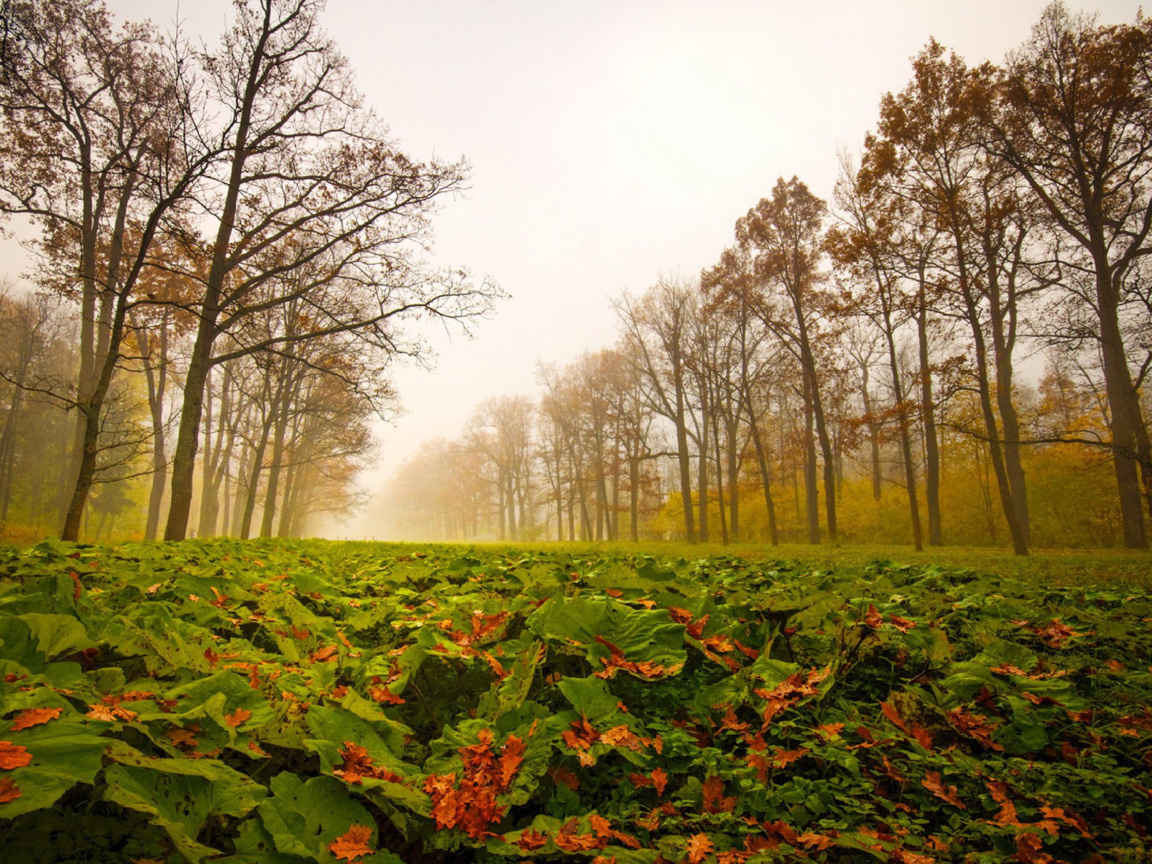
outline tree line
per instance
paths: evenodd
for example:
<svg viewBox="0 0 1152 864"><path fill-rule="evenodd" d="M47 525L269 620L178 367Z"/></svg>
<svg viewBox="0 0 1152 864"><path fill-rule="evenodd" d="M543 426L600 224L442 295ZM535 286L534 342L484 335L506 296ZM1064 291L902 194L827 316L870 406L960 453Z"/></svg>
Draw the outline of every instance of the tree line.
<svg viewBox="0 0 1152 864"><path fill-rule="evenodd" d="M8 283L0 294L0 524L42 533L48 525L65 539L97 534L146 496L145 536L179 540L191 532L299 535L310 516L355 504L354 475L371 455L370 420L394 408L387 372L398 358L421 358L429 349L411 323L421 317L467 324L488 311L499 290L461 270L436 270L426 260L432 214L468 180L465 162L417 161L404 154L355 88L351 66L319 25L320 0L236 0L232 26L214 47L196 47L179 32L114 21L101 0L4 0L0 5L0 211L29 228L32 291Z"/></svg>
<svg viewBox="0 0 1152 864"><path fill-rule="evenodd" d="M798 179L782 180L736 223L731 245L695 279L665 278L639 296L624 294L615 303L620 330L615 344L561 368L541 367L539 398L509 397L485 401L459 440L431 442L399 471L389 491L399 531L407 536L590 539L662 536L688 540L877 540L915 544L1006 542L1020 555L1034 545L1117 545L1147 549L1152 463L1142 386L1152 365L1152 239L1152 21L1105 26L1056 2L1045 9L1028 39L999 64L971 65L933 40L915 57L907 86L882 98L876 124L856 158L844 154L830 207Z"/></svg>

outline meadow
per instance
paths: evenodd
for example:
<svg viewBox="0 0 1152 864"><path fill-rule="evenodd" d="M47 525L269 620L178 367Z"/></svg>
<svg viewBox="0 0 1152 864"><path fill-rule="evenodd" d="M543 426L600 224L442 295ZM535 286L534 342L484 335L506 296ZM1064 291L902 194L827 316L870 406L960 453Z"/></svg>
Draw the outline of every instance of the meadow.
<svg viewBox="0 0 1152 864"><path fill-rule="evenodd" d="M540 862L739 864L743 862L1136 862L1148 860L1152 804L1152 569L1143 553L1044 553L1021 559L988 551L547 544L528 546L206 540L96 547L61 543L0 547L0 848L15 862L189 862Z"/></svg>

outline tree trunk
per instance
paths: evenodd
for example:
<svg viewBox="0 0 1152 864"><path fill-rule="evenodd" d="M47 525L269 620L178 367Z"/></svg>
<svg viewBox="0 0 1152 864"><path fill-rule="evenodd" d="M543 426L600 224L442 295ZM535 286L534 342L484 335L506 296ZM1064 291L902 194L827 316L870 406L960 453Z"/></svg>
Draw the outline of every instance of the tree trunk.
<svg viewBox="0 0 1152 864"><path fill-rule="evenodd" d="M925 490L928 521L928 545L933 546L942 545L942 525L940 503L940 459L935 417L935 409L927 328L927 309L923 273L921 275L917 302L918 306L916 315L920 371L919 373L921 406L920 407L925 450Z"/></svg>

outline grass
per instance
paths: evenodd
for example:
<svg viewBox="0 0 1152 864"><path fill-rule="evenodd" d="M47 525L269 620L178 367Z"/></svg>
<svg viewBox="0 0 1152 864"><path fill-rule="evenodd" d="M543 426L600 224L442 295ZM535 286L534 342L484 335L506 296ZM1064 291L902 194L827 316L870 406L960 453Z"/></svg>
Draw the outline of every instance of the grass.
<svg viewBox="0 0 1152 864"><path fill-rule="evenodd" d="M888 545L816 546L800 544L786 544L775 547L767 544L691 544L651 541L635 544L624 542L605 543L583 542L470 543L461 545L487 549L512 551L521 549L626 555L645 554L660 559L694 559L711 556L733 556L755 561L794 560L807 567L821 569L850 569L878 561L917 565L933 564L949 569L967 569L1022 581L1035 585L1055 585L1123 584L1152 591L1152 552L1141 550L1102 549L1092 550L1037 549L1027 556L1016 556L1008 550L982 547L934 547L918 552L910 546ZM419 549L427 544L405 544Z"/></svg>

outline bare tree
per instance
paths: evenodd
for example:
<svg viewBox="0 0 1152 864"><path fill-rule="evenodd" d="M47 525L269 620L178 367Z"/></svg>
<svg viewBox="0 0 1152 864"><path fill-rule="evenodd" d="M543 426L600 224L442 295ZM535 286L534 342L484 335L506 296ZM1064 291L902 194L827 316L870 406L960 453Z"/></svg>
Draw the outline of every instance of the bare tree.
<svg viewBox="0 0 1152 864"><path fill-rule="evenodd" d="M462 272L431 274L418 258L435 201L462 186L465 166L413 162L390 143L376 118L361 105L346 62L318 26L319 0L251 0L237 5L237 20L217 53L204 58L204 68L221 121L201 124L200 136L208 150L221 156L197 199L202 220L213 220L217 228L205 251L203 267L187 274L202 286L195 308L199 323L190 358L173 464L172 500L164 537L177 540L186 534L192 496L192 483L208 370L232 356L214 351L220 336L240 332L251 317L277 305L299 301L310 305L309 326L292 335L278 334L243 350L263 351L338 333L396 354L421 355L421 343L403 337L398 324L416 313L461 321L486 311L494 292L489 286L476 287ZM334 294L315 289L338 282L342 289ZM339 296L337 304L318 302Z"/></svg>

